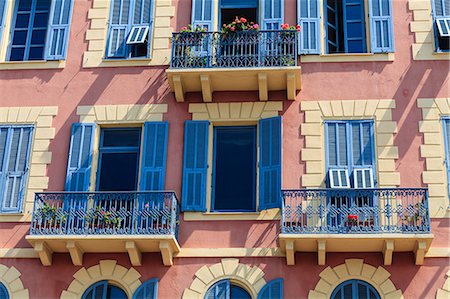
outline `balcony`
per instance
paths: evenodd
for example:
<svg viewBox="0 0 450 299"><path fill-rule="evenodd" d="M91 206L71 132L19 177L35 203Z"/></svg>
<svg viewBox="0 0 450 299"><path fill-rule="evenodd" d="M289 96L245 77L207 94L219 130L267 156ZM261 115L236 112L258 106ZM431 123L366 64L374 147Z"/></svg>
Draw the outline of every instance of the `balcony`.
<svg viewBox="0 0 450 299"><path fill-rule="evenodd" d="M301 86L301 69L297 64L298 47L296 30L272 30L270 31L244 31L226 34L219 32L193 32L173 33L171 61L170 69L166 71L170 86L178 102L184 102L186 92L202 92L204 102L211 102L213 91L244 91L255 90L259 91L259 100L268 101L268 91L281 90L287 90L287 99L294 100L297 92Z"/></svg>
<svg viewBox="0 0 450 299"><path fill-rule="evenodd" d="M63 192L59 193L36 193L30 230L30 234L26 238L38 253L43 265L52 265L52 253L62 253L69 252L74 265L82 265L83 253L107 253L128 252L132 265L141 265L141 255L145 252L161 252L164 265L172 265L173 254L179 252L180 248L177 241L177 237L179 210L176 195L172 192Z"/></svg>
<svg viewBox="0 0 450 299"><path fill-rule="evenodd" d="M295 252L318 252L318 265L325 265L326 252L382 252L385 266L392 263L393 252L414 252L416 264L422 264L425 253L429 249L433 236L430 232L430 225L427 189L409 188L396 188L394 189L316 189L286 190L282 191L283 202L280 241L281 247L286 251L287 263L291 265L295 264Z"/></svg>

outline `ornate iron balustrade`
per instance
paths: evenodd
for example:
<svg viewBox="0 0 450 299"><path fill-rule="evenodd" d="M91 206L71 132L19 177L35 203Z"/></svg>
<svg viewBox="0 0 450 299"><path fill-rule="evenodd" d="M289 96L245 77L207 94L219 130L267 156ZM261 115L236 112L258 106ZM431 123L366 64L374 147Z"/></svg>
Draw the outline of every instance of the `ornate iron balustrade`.
<svg viewBox="0 0 450 299"><path fill-rule="evenodd" d="M220 32L189 32L173 33L172 45L171 68L228 68L251 67L284 67L297 65L297 32L294 30L281 30L259 31L243 31L225 34Z"/></svg>
<svg viewBox="0 0 450 299"><path fill-rule="evenodd" d="M96 235L109 234L168 235L177 235L179 211L177 199L173 192L62 192L60 193L36 193L30 232L31 235Z"/></svg>
<svg viewBox="0 0 450 299"><path fill-rule="evenodd" d="M283 199L281 233L295 234L328 233L347 234L357 233L430 233L430 222L428 204L428 189L413 188L379 189L318 189L284 190L280 193Z"/></svg>

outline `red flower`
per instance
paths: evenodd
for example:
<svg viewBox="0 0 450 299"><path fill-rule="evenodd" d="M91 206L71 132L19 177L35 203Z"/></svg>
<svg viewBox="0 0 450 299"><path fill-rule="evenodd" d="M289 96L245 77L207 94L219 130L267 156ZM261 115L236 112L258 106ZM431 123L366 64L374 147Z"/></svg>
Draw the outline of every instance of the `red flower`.
<svg viewBox="0 0 450 299"><path fill-rule="evenodd" d="M240 20L242 23L246 23L247 21L245 18L241 17Z"/></svg>
<svg viewBox="0 0 450 299"><path fill-rule="evenodd" d="M231 31L235 31L235 28L233 27L230 28Z"/></svg>
<svg viewBox="0 0 450 299"><path fill-rule="evenodd" d="M300 24L299 26L298 24L296 27L297 32L300 32L301 28Z"/></svg>
<svg viewBox="0 0 450 299"><path fill-rule="evenodd" d="M349 214L348 216L348 220L352 221L356 221L354 222L358 221L358 215L353 215Z"/></svg>

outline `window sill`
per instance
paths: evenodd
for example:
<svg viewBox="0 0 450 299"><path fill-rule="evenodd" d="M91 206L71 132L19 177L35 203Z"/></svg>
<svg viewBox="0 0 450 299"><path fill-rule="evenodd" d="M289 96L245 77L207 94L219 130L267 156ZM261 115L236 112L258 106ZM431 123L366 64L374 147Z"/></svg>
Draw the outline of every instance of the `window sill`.
<svg viewBox="0 0 450 299"><path fill-rule="evenodd" d="M0 223L3 222L31 222L31 213L3 213L5 214L0 214Z"/></svg>
<svg viewBox="0 0 450 299"><path fill-rule="evenodd" d="M389 61L394 61L395 57L394 53L382 53L378 54L366 53L362 53L360 54L333 54L311 55L304 55L300 56L301 63L316 62L360 62Z"/></svg>
<svg viewBox="0 0 450 299"><path fill-rule="evenodd" d="M84 54L83 63L83 68L109 67L136 67L143 66L141 67L150 66L168 66L170 62L170 58L165 57L161 60L153 57L151 58L145 58L123 59L112 59L96 57L93 56L88 52Z"/></svg>
<svg viewBox="0 0 450 299"><path fill-rule="evenodd" d="M281 212L279 208L274 209L270 209L259 212L204 212L206 213L198 212L184 212L184 221L217 221L250 220L254 221L277 220L281 220Z"/></svg>
<svg viewBox="0 0 450 299"><path fill-rule="evenodd" d="M0 62L0 70L18 70L39 69L61 69L65 67L65 60L48 61L42 60L38 60L40 61L4 61Z"/></svg>

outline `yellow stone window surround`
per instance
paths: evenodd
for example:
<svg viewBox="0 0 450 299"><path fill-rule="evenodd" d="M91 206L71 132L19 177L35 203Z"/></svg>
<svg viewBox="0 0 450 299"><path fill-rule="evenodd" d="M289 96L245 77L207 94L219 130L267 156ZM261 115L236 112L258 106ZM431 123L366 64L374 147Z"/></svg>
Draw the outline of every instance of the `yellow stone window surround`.
<svg viewBox="0 0 450 299"><path fill-rule="evenodd" d="M197 103L189 104L189 112L192 113L192 120L207 120L212 124L209 126L208 149L208 165L213 165L213 146L214 126L217 125L254 125L258 126L258 121L263 118L268 118L278 116L283 107L283 103L279 101L275 102L244 102L222 103ZM207 220L269 220L280 219L280 213L279 209L270 209L265 211L248 213L238 212L227 213L225 212L218 213L210 212L211 203L212 167L208 167L207 174L207 184L206 202L207 212L184 212L184 220L202 221ZM256 200L258 204L258 176L256 179ZM257 149L257 158L259 155L259 149Z"/></svg>
<svg viewBox="0 0 450 299"><path fill-rule="evenodd" d="M450 217L449 202L448 180L447 176L445 160L445 152L443 126L441 118L444 116L450 116L450 98L418 98L417 103L418 107L422 109L422 121L419 122L419 132L423 134L424 138L424 143L420 148L421 157L425 159L425 170L422 174L422 179L423 183L428 185L429 195L429 200L430 216L433 218Z"/></svg>
<svg viewBox="0 0 450 299"><path fill-rule="evenodd" d="M6 287L10 299L29 299L29 293L28 289L25 289L21 279L20 278L21 274L14 266L8 267L4 265L0 264L0 282Z"/></svg>
<svg viewBox="0 0 450 299"><path fill-rule="evenodd" d="M436 299L446 299L450 298L450 269L446 274L447 279L446 280L444 283L443 287L437 290L436 297Z"/></svg>
<svg viewBox="0 0 450 299"><path fill-rule="evenodd" d="M432 13L432 0L409 0L409 8L413 13L413 21L410 22L410 31L415 35L415 41L412 45L412 55L414 60L450 60L450 52L436 52L435 45L435 40Z"/></svg>
<svg viewBox="0 0 450 299"><path fill-rule="evenodd" d="M333 291L338 285L345 281L353 279L363 280L373 286L377 291L382 299L386 298L393 299L398 299L403 298L402 291L396 288L395 286L389 278L391 275L386 269L380 266L377 268L371 265L364 263L364 259L346 259L345 263L332 268L329 266L322 271L319 275L320 279L315 288L309 292L308 299L323 299L330 298Z"/></svg>
<svg viewBox="0 0 450 299"><path fill-rule="evenodd" d="M55 137L55 129L52 125L53 117L57 115L58 107L50 106L45 106L37 107L0 107L0 125L34 125L34 128L32 141L30 158L28 162L29 166L28 181L25 190L23 205L23 213L17 214L4 214L0 215L0 222L26 222L31 221L31 215L34 203L34 197L36 192L42 192L48 188L49 177L47 175L47 167L51 162L52 158L52 154L49 149L50 141Z"/></svg>
<svg viewBox="0 0 450 299"><path fill-rule="evenodd" d="M133 66L146 66L169 65L171 53L170 42L173 30L170 24L172 18L175 14L175 8L171 0L154 0L154 20L152 28L151 39L150 59L145 58L129 59L105 59L105 55L108 30L108 20L110 13L110 0L93 0L92 8L89 9L88 18L90 21L90 28L86 33L86 39L88 43L88 48L83 57L83 67L91 68L92 67L110 67Z"/></svg>
<svg viewBox="0 0 450 299"><path fill-rule="evenodd" d="M398 147L393 145L394 135L397 131L397 126L396 122L392 120L392 111L395 107L395 101L391 99L375 99L371 100L350 100L318 101L305 101L301 102L301 109L305 114L305 121L301 126L301 135L305 136L305 146L301 151L301 159L306 162L306 172L301 178L301 186L308 188L318 188L325 187L326 170L325 167L325 158L324 120L346 120L369 119L374 120L375 142L377 178L378 186L382 188L395 187L400 185L400 174L395 168L395 160L398 159Z"/></svg>

